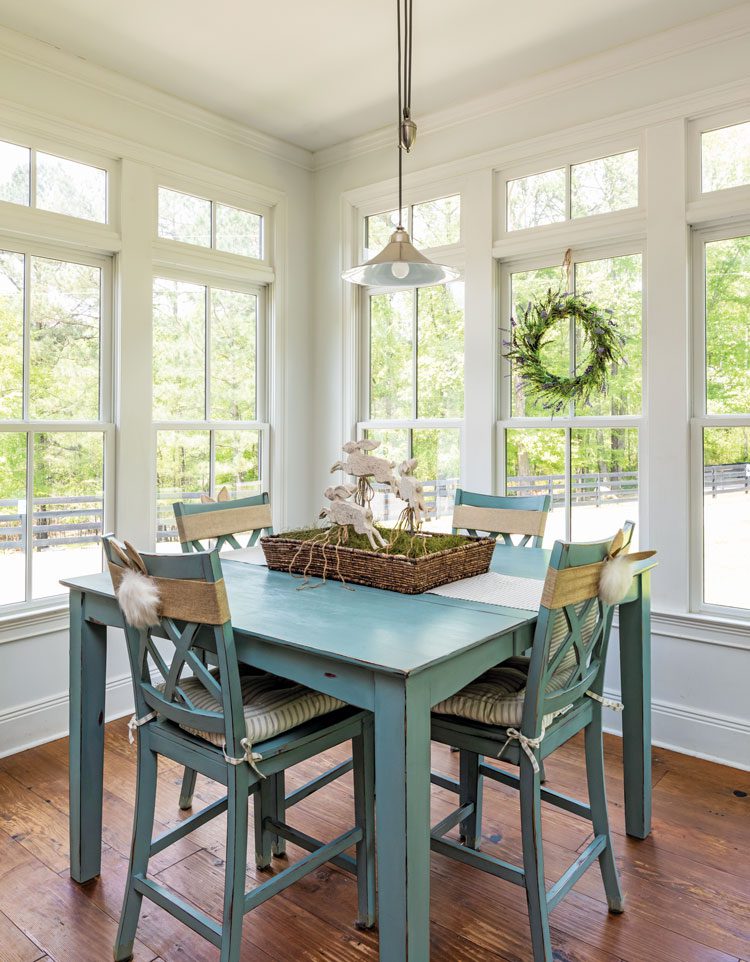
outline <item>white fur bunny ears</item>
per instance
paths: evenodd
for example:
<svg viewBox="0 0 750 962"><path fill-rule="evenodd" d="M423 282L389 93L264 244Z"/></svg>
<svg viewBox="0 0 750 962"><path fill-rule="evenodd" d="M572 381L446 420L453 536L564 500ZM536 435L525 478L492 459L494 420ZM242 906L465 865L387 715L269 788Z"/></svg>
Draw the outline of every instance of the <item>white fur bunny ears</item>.
<svg viewBox="0 0 750 962"><path fill-rule="evenodd" d="M113 550L125 566L119 583L115 588L115 593L126 621L135 628L142 629L158 624L160 600L159 590L154 580L149 576L144 562L137 550L128 542L124 542L125 552L113 539L110 543Z"/></svg>
<svg viewBox="0 0 750 962"><path fill-rule="evenodd" d="M646 559L654 556L656 552L652 550L628 553L629 542L625 542L624 532L619 530L612 542L607 557L604 561L600 576L598 594L601 601L610 606L617 604L625 597L630 587L633 575L630 567L633 562Z"/></svg>

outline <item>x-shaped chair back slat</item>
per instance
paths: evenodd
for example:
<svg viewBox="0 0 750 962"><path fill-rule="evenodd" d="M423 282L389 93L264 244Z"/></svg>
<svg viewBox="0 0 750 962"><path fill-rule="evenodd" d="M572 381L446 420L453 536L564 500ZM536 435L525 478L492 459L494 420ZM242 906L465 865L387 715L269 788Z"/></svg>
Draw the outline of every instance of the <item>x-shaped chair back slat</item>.
<svg viewBox="0 0 750 962"><path fill-rule="evenodd" d="M183 552L205 551L210 542L219 551L226 546L236 549L243 547L237 538L237 533L248 533L246 546L254 546L263 533L273 534L270 500L267 492L260 495L240 499L196 502L174 502L173 507L179 536Z"/></svg>

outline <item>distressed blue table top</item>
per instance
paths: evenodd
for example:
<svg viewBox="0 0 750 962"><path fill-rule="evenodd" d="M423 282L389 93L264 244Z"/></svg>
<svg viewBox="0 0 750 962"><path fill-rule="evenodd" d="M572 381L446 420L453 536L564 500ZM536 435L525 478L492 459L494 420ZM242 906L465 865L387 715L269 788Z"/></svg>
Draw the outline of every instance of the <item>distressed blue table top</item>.
<svg viewBox="0 0 750 962"><path fill-rule="evenodd" d="M334 580L316 589L299 590L300 580L285 573L227 560L222 563L235 631L292 648L366 666L387 673L410 674L446 660L498 636L535 623L535 612L425 594L412 596L360 586L350 591ZM547 549L519 548L497 545L491 570L522 577L544 579L550 554ZM114 595L108 572L61 582L70 588L113 599Z"/></svg>

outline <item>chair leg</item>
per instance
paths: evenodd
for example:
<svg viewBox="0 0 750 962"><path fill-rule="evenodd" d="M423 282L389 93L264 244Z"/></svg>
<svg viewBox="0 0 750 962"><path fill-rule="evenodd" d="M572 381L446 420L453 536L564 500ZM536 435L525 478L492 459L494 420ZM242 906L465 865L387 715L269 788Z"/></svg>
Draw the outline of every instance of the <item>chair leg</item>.
<svg viewBox="0 0 750 962"><path fill-rule="evenodd" d="M273 781L272 791L273 795L274 815L275 819L280 822L284 822L286 817L285 794L285 773L283 770L271 777ZM272 856L279 858L286 858L286 840L275 834L272 838Z"/></svg>
<svg viewBox="0 0 750 962"><path fill-rule="evenodd" d="M155 810L157 779L157 755L150 749L147 730L141 727L138 738L137 784L132 847L123 906L113 952L115 962L124 962L133 958L133 949L143 896L134 889L134 877L139 876L145 877L147 873Z"/></svg>
<svg viewBox="0 0 750 962"><path fill-rule="evenodd" d="M540 770L540 784L545 784L547 779L546 778L546 774L545 769L544 762L540 760L539 762Z"/></svg>
<svg viewBox="0 0 750 962"><path fill-rule="evenodd" d="M481 756L469 751L461 750L459 759L460 767L460 784L459 803L461 807L472 802L474 806L474 812L460 823L460 837L463 844L467 847L478 851L481 846L483 779L479 772L479 766L482 760Z"/></svg>
<svg viewBox="0 0 750 962"><path fill-rule="evenodd" d="M226 853L225 860L225 881L220 962L239 962L240 958L244 905L248 834L248 800L249 782L247 765L241 765L230 769L227 788L228 797Z"/></svg>
<svg viewBox="0 0 750 962"><path fill-rule="evenodd" d="M377 920L375 870L375 829L374 758L374 731L372 719L367 719L363 726L363 732L352 740L354 767L353 771L356 826L362 829L363 835L356 848L358 899L358 916L356 924L357 928L366 929L374 927Z"/></svg>
<svg viewBox="0 0 750 962"><path fill-rule="evenodd" d="M593 829L596 835L606 835L607 844L599 856L599 863L610 913L617 914L624 912L624 897L622 893L619 875L616 865L609 826L606 796L602 734L602 713L601 706L595 705L593 719L585 729L585 749L589 799L592 817Z"/></svg>
<svg viewBox="0 0 750 962"><path fill-rule="evenodd" d="M553 962L548 916L548 909L545 882L542 841L540 774L535 772L529 759L523 753L520 760L520 795L523 859L533 954L533 962Z"/></svg>
<svg viewBox="0 0 750 962"><path fill-rule="evenodd" d="M179 802L179 808L182 810L188 810L192 808L193 798L197 776L197 772L191 769L186 767L184 772Z"/></svg>
<svg viewBox="0 0 750 962"><path fill-rule="evenodd" d="M254 808L255 840L255 855L256 867L261 870L270 868L273 854L274 833L265 826L265 820L269 817L275 817L276 807L276 788L274 778L270 777L260 781L255 795Z"/></svg>

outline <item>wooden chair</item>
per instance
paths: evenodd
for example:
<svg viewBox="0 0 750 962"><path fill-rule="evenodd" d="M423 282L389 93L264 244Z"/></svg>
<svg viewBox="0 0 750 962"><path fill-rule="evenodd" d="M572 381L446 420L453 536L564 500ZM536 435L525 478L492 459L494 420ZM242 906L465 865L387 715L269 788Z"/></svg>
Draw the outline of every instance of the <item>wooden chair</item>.
<svg viewBox="0 0 750 962"><path fill-rule="evenodd" d="M175 502L173 506L179 537L183 552L188 553L192 550L201 551L206 550L202 541L215 540L218 551L226 544L238 550L241 546L235 537L239 533L249 533L248 546L255 545L263 532L273 533L271 508L268 494L264 492L260 495L231 500L220 498L215 502Z"/></svg>
<svg viewBox="0 0 750 962"><path fill-rule="evenodd" d="M202 551L206 549L200 539L215 540L217 551L226 545L236 549L242 547L235 537L239 533L249 533L247 546L255 545L263 532L273 534L271 504L267 493L240 499L229 500L224 487L219 493L217 502L205 501L196 503L174 502L173 509L183 552ZM287 808L320 788L351 771L353 766L353 759L349 758L287 797ZM196 772L186 769L179 801L180 809L187 810L191 809L196 783ZM278 797L285 798L285 775L283 770L273 776ZM279 854L283 853L285 845L281 839Z"/></svg>
<svg viewBox="0 0 750 962"><path fill-rule="evenodd" d="M487 533L505 545L541 547L552 498L548 495L520 496L496 496L479 494L458 488L455 495L452 528L454 535L463 529L475 537L478 532ZM513 541L513 536L521 538L517 543Z"/></svg>
<svg viewBox="0 0 750 962"><path fill-rule="evenodd" d="M122 608L124 579L136 570L156 584L160 595L158 623L149 628L135 628L125 619L125 631L133 679L136 713L131 725L138 728L138 773L133 841L123 908L114 950L115 962L131 959L142 900L148 898L220 949L220 962L239 962L243 915L329 860L358 874L358 925L369 928L375 921L374 895L373 750L371 714L351 708L331 697L249 668L240 671L218 551L183 555L140 554L106 536L105 553ZM273 775L350 739L354 746L355 826L328 843L322 843L286 825L283 802L275 797ZM149 859L224 811L227 817L224 908L222 924L148 877ZM226 785L227 795L152 840L159 754ZM292 841L311 853L246 894L245 889L248 823L248 795L255 793L255 859L260 869L269 867L280 839ZM213 651L219 668L209 671L199 654L204 648ZM356 860L343 853L356 844ZM152 671L162 678L159 683L152 682ZM163 654L171 642L171 657Z"/></svg>
<svg viewBox="0 0 750 962"><path fill-rule="evenodd" d="M530 659L516 658L506 661L433 709L431 739L462 750L460 787L437 775L435 782L459 791L460 807L433 829L431 849L526 888L534 962L552 962L548 914L594 861L598 858L610 911L619 914L624 907L608 823L603 764L602 715L604 673L613 609L598 599L598 577L612 540L587 544L556 543L552 552ZM520 790L523 868L479 852L481 836L481 805L483 776ZM542 845L541 800L592 821L594 837L575 862L547 892L546 888ZM585 742L589 805L540 787L541 761L583 729ZM518 777L487 764L481 756L499 757L521 769ZM461 827L462 844L443 836L458 823Z"/></svg>

